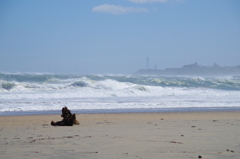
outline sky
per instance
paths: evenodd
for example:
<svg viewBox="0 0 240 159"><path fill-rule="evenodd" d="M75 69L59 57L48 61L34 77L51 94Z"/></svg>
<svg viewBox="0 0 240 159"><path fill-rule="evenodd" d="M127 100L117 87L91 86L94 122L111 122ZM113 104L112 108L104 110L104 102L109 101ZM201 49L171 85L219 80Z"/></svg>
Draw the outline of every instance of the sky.
<svg viewBox="0 0 240 159"><path fill-rule="evenodd" d="M235 66L240 65L240 0L72 0L68 1L64 0L0 0L0 72L38 72L61 73L98 74L104 73L123 74L132 74L141 69L146 69L146 59L149 58L149 68L155 68L160 69L180 67L187 64L197 63L204 66L212 66L215 62L221 66Z"/></svg>

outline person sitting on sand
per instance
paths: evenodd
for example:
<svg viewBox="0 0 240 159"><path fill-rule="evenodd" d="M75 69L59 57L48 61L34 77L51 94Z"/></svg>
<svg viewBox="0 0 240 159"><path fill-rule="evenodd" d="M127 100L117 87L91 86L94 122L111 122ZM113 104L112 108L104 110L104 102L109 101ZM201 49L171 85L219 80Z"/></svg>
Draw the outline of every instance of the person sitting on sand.
<svg viewBox="0 0 240 159"><path fill-rule="evenodd" d="M80 125L79 121L76 120L76 115L71 113L71 112L67 107L63 107L62 109L62 113L61 117L63 117L63 120L61 121L56 122L52 121L51 124L53 126L67 126Z"/></svg>

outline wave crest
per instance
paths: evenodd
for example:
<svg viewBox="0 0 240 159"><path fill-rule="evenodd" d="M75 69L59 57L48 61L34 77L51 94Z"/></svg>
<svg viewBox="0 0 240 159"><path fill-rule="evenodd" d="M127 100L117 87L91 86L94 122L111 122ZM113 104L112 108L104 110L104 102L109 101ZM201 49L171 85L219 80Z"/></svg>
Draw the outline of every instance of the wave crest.
<svg viewBox="0 0 240 159"><path fill-rule="evenodd" d="M63 74L14 74L0 73L0 81L4 82L0 87L4 90L9 90L13 91L17 87L16 91L22 88L26 89L37 90L53 90L72 89L72 87L80 88L84 87L88 87L96 89L109 90L119 90L129 88L135 86L143 86L166 87L177 88L181 87L188 88L205 88L209 89L230 90L240 90L240 79L237 79L230 77L225 78L195 77L156 76L142 76L120 75L79 75L75 74L71 75Z"/></svg>
<svg viewBox="0 0 240 159"><path fill-rule="evenodd" d="M1 84L1 88L6 90L10 90L17 85L13 84L15 83L6 82L2 82Z"/></svg>
<svg viewBox="0 0 240 159"><path fill-rule="evenodd" d="M87 83L83 81L78 81L71 84L73 86L81 87L85 87L89 86L88 83Z"/></svg>

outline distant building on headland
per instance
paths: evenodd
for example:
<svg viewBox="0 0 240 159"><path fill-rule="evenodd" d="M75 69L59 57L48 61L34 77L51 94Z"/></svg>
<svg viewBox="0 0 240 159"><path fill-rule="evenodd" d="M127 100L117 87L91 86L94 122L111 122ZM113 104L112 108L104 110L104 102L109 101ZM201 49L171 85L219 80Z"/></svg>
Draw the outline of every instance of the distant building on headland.
<svg viewBox="0 0 240 159"><path fill-rule="evenodd" d="M214 63L213 66L204 66L198 65L197 61L196 63L182 66L181 68L167 68L163 70L159 69L150 69L142 69L137 71L136 74L147 75L192 75L211 76L222 76L227 75L236 76L240 76L240 65L236 66L224 66L222 67L217 64Z"/></svg>

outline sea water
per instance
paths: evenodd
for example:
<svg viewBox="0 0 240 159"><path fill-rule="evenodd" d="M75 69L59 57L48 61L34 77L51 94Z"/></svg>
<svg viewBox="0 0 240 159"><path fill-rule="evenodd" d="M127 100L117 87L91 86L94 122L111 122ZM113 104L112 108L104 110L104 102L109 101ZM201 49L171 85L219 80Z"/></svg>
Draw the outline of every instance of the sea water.
<svg viewBox="0 0 240 159"><path fill-rule="evenodd" d="M240 109L240 78L228 77L209 77L187 76L152 76L130 75L102 75L98 74L94 75L62 74L36 73L0 73L0 115L9 114L17 114L40 113L59 112L65 105L71 110L79 113L84 112L90 113L93 112L99 112L103 113L110 112L145 112L169 110L191 110L220 109Z"/></svg>

